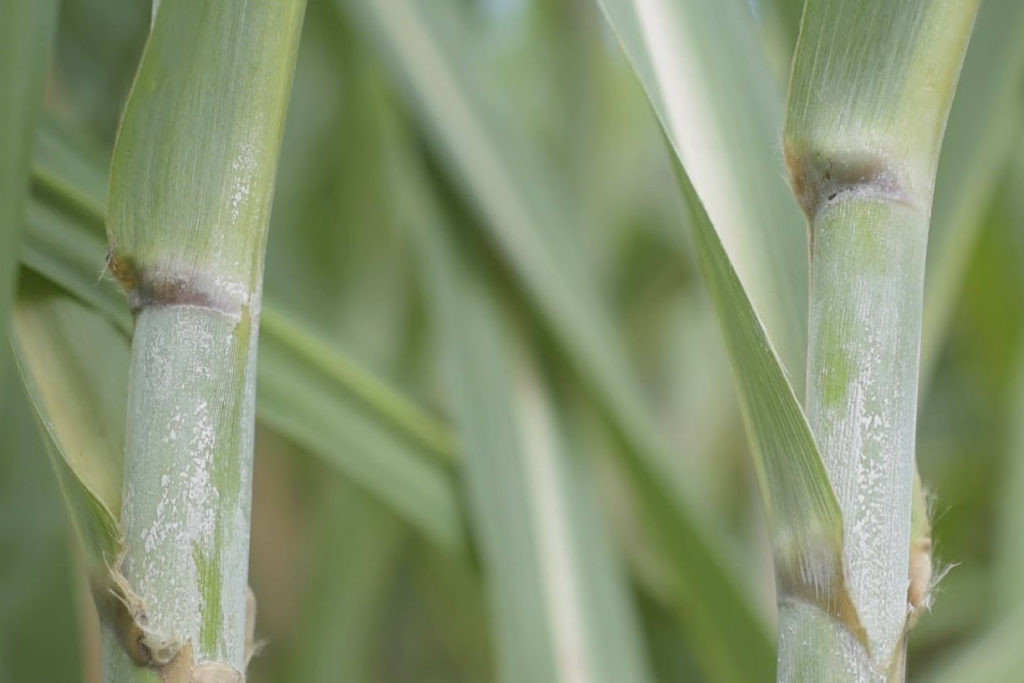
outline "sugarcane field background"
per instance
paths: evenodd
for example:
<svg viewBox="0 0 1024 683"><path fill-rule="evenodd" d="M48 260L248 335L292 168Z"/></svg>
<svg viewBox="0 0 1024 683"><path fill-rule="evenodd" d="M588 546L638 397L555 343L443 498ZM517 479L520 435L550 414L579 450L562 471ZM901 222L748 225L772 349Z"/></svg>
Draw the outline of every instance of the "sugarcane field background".
<svg viewBox="0 0 1024 683"><path fill-rule="evenodd" d="M853 650L868 652L865 672L834 681L905 680L928 683L1024 681L1024 31L1021 0L864 0L864 12L833 0L740 0L284 0L272 10L251 0L0 0L0 327L8 338L0 374L0 681L155 681L543 683L812 680L826 668L779 631L781 609L805 599ZM823 412L834 383L859 380L835 358L858 358L815 292L846 281L826 269L832 203L863 196L915 210L924 300L907 284L916 323L900 313L867 334L873 342L896 324L911 355L891 377L909 429L901 497L887 495L911 540L895 653L882 655L851 569L849 512L822 434L847 434ZM248 576L195 546L173 560L198 577L203 644L168 629L143 570L160 535L133 515L149 503L158 516L177 503L145 494L137 463L163 457L161 409L143 393L161 382L234 419L241 473L182 470L183 491L243 502L210 522L220 539L249 525ZM157 349L195 346L166 316L223 315L218 285L237 270L249 289L227 324L245 378L193 388L189 378L215 376L201 365L164 370ZM819 164L815 135L858 114L892 117L891 139L924 139L920 179L856 149ZM205 241L174 221L196 217L253 222L252 251L236 257L215 220ZM182 285L175 255L146 272L164 230L175 250L211 271ZM245 520L247 431L254 421L250 519ZM177 413L183 441L207 439ZM905 84L885 92L860 71ZM177 678L175 666L187 653L194 678ZM888 426L887 407L859 427ZM890 139L864 133L871 154Z"/></svg>

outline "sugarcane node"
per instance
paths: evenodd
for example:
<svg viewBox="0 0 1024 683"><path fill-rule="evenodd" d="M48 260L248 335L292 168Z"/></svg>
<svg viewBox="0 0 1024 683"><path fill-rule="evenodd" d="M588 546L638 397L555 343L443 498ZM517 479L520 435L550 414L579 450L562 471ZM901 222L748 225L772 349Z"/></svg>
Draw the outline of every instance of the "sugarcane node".
<svg viewBox="0 0 1024 683"><path fill-rule="evenodd" d="M127 580L116 568L110 572L106 589L95 593L98 608L106 621L114 626L122 646L137 665L158 668L166 664L177 656L180 646L178 642L154 631L148 627L148 619L145 608L141 600L128 585Z"/></svg>
<svg viewBox="0 0 1024 683"><path fill-rule="evenodd" d="M111 249L107 258L107 268L121 285L132 313L136 316L143 308L167 306L188 306L211 309L238 318L246 301L237 293L238 287L225 287L224 283L195 269L186 267L170 268L140 266L136 260Z"/></svg>
<svg viewBox="0 0 1024 683"><path fill-rule="evenodd" d="M119 283L126 292L133 291L136 287L136 267L134 259L118 253L112 246L107 253L105 266L107 270Z"/></svg>
<svg viewBox="0 0 1024 683"><path fill-rule="evenodd" d="M870 197L920 208L924 203L913 196L891 163L883 155L871 152L839 150L835 151L808 151L804 145L790 141L785 144L785 157L791 185L800 206L812 224L820 211L837 202L854 197Z"/></svg>
<svg viewBox="0 0 1024 683"><path fill-rule="evenodd" d="M836 621L845 625L870 654L869 640L857 609L848 591L842 565L842 556L824 550L829 574L824 582L809 580L805 561L799 569L793 566L792 571L779 571L779 567L786 565L776 563L776 574L777 594L788 600L800 601L816 607Z"/></svg>

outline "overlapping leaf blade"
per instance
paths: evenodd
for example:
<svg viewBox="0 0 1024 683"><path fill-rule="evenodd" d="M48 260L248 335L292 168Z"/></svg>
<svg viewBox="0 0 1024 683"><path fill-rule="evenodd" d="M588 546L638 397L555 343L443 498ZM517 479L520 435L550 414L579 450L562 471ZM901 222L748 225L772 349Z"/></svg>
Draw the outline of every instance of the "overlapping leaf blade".
<svg viewBox="0 0 1024 683"><path fill-rule="evenodd" d="M722 245L685 173L681 171L680 178L691 210L698 252L730 355L748 432L753 445L755 465L772 535L777 581L791 589L805 587L813 589L816 596L833 605L838 603L840 596L832 591L842 584L842 518L838 503L805 416L785 377L782 366Z"/></svg>
<svg viewBox="0 0 1024 683"><path fill-rule="evenodd" d="M793 323L793 317L804 318L806 253L799 233L805 228L792 200L780 196L785 187L772 160L771 136L766 129L781 112L776 95L766 88L770 82L762 57L749 47L758 44L746 9L731 2L673 3L661 0L599 0L631 59L681 165L679 174L692 217L698 254L725 337L754 454L754 461L772 535L778 583L788 589L835 605L840 597L833 592L841 583L842 518L836 498L804 414L786 372L773 341L786 345L789 362L803 364L803 346L787 340L794 330L803 335L804 323ZM735 38L737 29L750 40Z"/></svg>
<svg viewBox="0 0 1024 683"><path fill-rule="evenodd" d="M720 239L798 394L802 394L806 343L807 258L806 226L784 178L778 139L783 113L781 92L768 67L750 8L741 0L698 0L682 3L669 0L597 0L634 67L670 143L690 177Z"/></svg>

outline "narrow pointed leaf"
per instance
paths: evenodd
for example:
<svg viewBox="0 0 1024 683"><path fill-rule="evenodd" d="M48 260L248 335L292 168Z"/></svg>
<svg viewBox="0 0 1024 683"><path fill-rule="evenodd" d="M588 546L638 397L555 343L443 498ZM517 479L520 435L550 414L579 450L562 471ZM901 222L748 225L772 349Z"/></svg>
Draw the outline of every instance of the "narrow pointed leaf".
<svg viewBox="0 0 1024 683"><path fill-rule="evenodd" d="M798 368L784 364L772 343L777 332L805 331L804 324L794 325L786 319L805 304L805 281L793 271L806 272L806 254L801 235L792 235L793 228L805 229L793 201L780 195L789 189L772 185L779 172L769 154L775 147L764 123L782 119L778 95L765 87L768 77L755 77L767 68L749 46L758 44L746 9L729 2L668 3L657 0L599 0L630 57L679 161L679 175L691 213L699 259L723 330L754 455L754 461L770 527L780 599L808 603L840 619L848 599L842 586L842 521L835 495L787 371ZM710 54L718 54L729 76L711 72ZM790 345L788 362L803 364L803 348ZM750 40L721 37L734 30L746 31ZM751 85L743 92L731 92L737 82ZM763 289L763 282L772 282L781 289ZM747 126L740 119L753 117Z"/></svg>
<svg viewBox="0 0 1024 683"><path fill-rule="evenodd" d="M771 532L777 582L781 598L799 599L816 604L838 616L846 597L842 592L842 518L837 501L803 411L784 376L784 370L723 247L684 171L678 174L691 212L699 258L721 323L748 432L753 446L755 466Z"/></svg>
<svg viewBox="0 0 1024 683"><path fill-rule="evenodd" d="M670 143L691 180L732 263L798 394L802 394L806 336L807 265L806 228L785 180L777 142L783 114L781 90L771 75L748 3L741 0L597 0L630 59Z"/></svg>

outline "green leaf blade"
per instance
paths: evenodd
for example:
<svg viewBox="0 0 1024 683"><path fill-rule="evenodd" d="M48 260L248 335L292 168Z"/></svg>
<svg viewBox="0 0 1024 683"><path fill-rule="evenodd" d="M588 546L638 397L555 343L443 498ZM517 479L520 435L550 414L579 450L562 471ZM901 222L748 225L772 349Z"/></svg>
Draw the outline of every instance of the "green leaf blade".
<svg viewBox="0 0 1024 683"><path fill-rule="evenodd" d="M807 276L806 269L806 229L786 183L779 157L777 137L782 123L782 98L760 46L757 30L747 4L736 0L704 0L682 3L665 0L597 0L642 83L672 148L687 172L776 350L797 392L802 392L805 360Z"/></svg>
<svg viewBox="0 0 1024 683"><path fill-rule="evenodd" d="M119 331L80 302L34 274L25 273L14 315L14 338L19 365L31 399L50 444L55 467L84 546L93 559L93 571L112 566L121 547L118 520L121 503L121 481L127 376L128 343Z"/></svg>
<svg viewBox="0 0 1024 683"><path fill-rule="evenodd" d="M700 260L723 330L754 455L754 459L771 534L780 596L806 600L838 615L841 604L846 598L842 586L842 518L838 503L805 416L785 376L783 368L719 239L685 173L679 175L691 210Z"/></svg>

